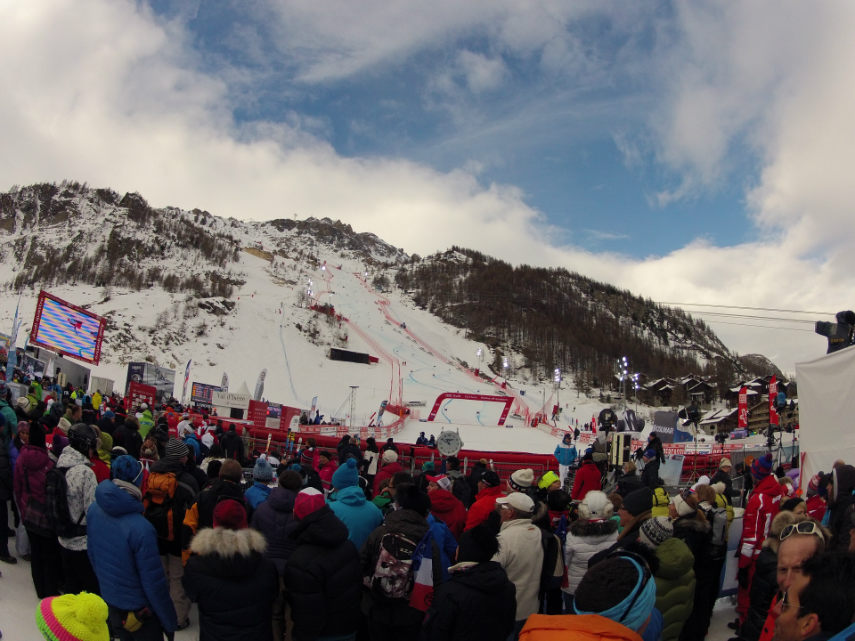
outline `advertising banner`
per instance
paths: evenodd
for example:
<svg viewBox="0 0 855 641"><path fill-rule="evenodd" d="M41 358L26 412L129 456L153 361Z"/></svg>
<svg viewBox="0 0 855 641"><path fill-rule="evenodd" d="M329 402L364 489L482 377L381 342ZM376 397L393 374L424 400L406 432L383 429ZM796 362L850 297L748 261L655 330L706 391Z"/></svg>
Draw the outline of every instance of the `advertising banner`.
<svg viewBox="0 0 855 641"><path fill-rule="evenodd" d="M214 391L212 397L212 405L220 407L226 407L234 409L238 409L247 410L251 399L249 394L228 392L218 391Z"/></svg>
<svg viewBox="0 0 855 641"><path fill-rule="evenodd" d="M144 402L147 403L150 407L154 407L155 403L157 389L152 386L132 381L128 386L126 398L126 404L130 412Z"/></svg>

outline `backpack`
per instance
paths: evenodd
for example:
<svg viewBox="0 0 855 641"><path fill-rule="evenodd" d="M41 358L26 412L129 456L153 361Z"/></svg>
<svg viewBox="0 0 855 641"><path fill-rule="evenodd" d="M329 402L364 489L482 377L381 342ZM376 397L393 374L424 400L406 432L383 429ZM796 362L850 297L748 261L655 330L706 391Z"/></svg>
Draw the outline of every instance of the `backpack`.
<svg viewBox="0 0 855 641"><path fill-rule="evenodd" d="M378 558L371 576L365 578L365 584L374 594L386 599L409 599L414 584L413 557L419 544L400 533L393 533L387 532L381 538Z"/></svg>
<svg viewBox="0 0 855 641"><path fill-rule="evenodd" d="M166 473L151 473L148 478L146 492L143 498L144 516L154 526L158 539L162 541L174 541L178 530L175 526L175 496L178 485L177 475L173 472Z"/></svg>
<svg viewBox="0 0 855 641"><path fill-rule="evenodd" d="M34 498L30 486L29 474L23 474L29 498L26 508L22 515L21 520L26 529L40 536L47 537L51 537L55 535L48 512L46 504Z"/></svg>
<svg viewBox="0 0 855 641"><path fill-rule="evenodd" d="M66 475L70 468L60 468L54 467L46 473L45 489L46 495L46 511L51 530L58 536L64 538L72 538L86 535L87 531L86 525L81 523L86 514L84 510L76 522L72 520L68 505L68 487Z"/></svg>
<svg viewBox="0 0 855 641"><path fill-rule="evenodd" d="M728 533L727 512L724 507L714 506L704 511L704 515L711 526L711 545L715 549L727 548Z"/></svg>

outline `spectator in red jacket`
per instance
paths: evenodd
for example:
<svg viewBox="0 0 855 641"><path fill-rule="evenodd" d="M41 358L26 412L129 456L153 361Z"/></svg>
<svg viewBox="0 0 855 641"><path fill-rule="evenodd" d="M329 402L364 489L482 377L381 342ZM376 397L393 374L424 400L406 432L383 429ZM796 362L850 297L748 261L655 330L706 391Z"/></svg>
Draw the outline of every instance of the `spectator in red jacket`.
<svg viewBox="0 0 855 641"><path fill-rule="evenodd" d="M500 485L501 481L497 473L491 469L487 469L482 474L477 483L478 492L476 496L476 500L470 508L468 514L464 530L469 530L486 521L495 508L496 499L502 495L502 491Z"/></svg>
<svg viewBox="0 0 855 641"><path fill-rule="evenodd" d="M750 601L750 587L755 568L756 560L760 553L762 544L768 534L772 521L779 511L781 496L785 493L775 475L771 473L773 461L770 453L763 457L755 459L751 466L751 472L755 485L749 497L743 521L742 536L740 548L738 579L737 612L742 623L746 618Z"/></svg>
<svg viewBox="0 0 855 641"><path fill-rule="evenodd" d="M572 500L583 500L588 491L595 490L601 490L601 472L593 460L593 453L589 451L581 458L581 464L575 476L573 488L571 494Z"/></svg>
<svg viewBox="0 0 855 641"><path fill-rule="evenodd" d="M452 494L452 481L445 475L436 476L426 475L428 483L427 490L431 505L431 513L446 524L457 541L465 528L467 516L466 510L462 502Z"/></svg>
<svg viewBox="0 0 855 641"><path fill-rule="evenodd" d="M404 470L398 462L398 454L395 450L387 449L382 452L382 466L377 473L374 479L373 493L376 497L380 493L382 484L385 480L390 479L397 473Z"/></svg>

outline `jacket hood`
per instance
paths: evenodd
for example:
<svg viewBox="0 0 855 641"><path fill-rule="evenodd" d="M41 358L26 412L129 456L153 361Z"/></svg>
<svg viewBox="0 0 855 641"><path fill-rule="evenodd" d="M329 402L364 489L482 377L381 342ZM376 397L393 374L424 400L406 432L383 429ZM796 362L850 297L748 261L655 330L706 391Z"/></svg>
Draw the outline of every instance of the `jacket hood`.
<svg viewBox="0 0 855 641"><path fill-rule="evenodd" d="M308 544L331 548L339 547L348 537L348 528L332 511L327 504L300 520L296 521L296 525L289 536L296 540L298 544Z"/></svg>
<svg viewBox="0 0 855 641"><path fill-rule="evenodd" d="M91 466L89 460L76 450L69 446L66 446L62 451L57 462L57 468L70 468L82 464L89 466Z"/></svg>
<svg viewBox="0 0 855 641"><path fill-rule="evenodd" d="M266 548L266 542L263 535L256 530L250 529L233 530L221 528L202 528L191 541L190 551L204 558L206 565L213 566L218 574L226 576L246 576L254 572Z"/></svg>
<svg viewBox="0 0 855 641"><path fill-rule="evenodd" d="M774 474L771 474L755 485L754 490L755 493L768 495L772 497L781 495L783 492L782 486L778 481Z"/></svg>
<svg viewBox="0 0 855 641"><path fill-rule="evenodd" d="M452 512L456 507L459 501L450 491L439 488L429 493L429 497L431 502L431 511L444 514Z"/></svg>
<svg viewBox="0 0 855 641"><path fill-rule="evenodd" d="M490 561L472 565L464 563L449 567L451 579L470 588L486 594L496 594L502 592L507 584L508 580L506 572L498 562Z"/></svg>
<svg viewBox="0 0 855 641"><path fill-rule="evenodd" d="M600 520L590 520L578 519L570 524L568 529L574 536L581 537L593 537L608 536L617 531L618 526L618 522L612 519Z"/></svg>
<svg viewBox="0 0 855 641"><path fill-rule="evenodd" d="M358 507L365 504L367 502L364 491L359 486L351 486L335 491L335 501L350 506Z"/></svg>
<svg viewBox="0 0 855 641"><path fill-rule="evenodd" d="M179 460L172 460L165 458L160 458L151 465L150 470L151 473L174 473L178 475L186 469Z"/></svg>
<svg viewBox="0 0 855 641"><path fill-rule="evenodd" d="M46 468L50 463L50 457L45 449L26 444L21 450L18 459L23 469L28 472L32 472Z"/></svg>
<svg viewBox="0 0 855 641"><path fill-rule="evenodd" d="M276 512L293 512L296 493L280 486L273 489L265 502Z"/></svg>
<svg viewBox="0 0 855 641"><path fill-rule="evenodd" d="M832 486L833 501L837 501L842 496L850 495L855 487L855 468L851 465L844 465L838 468L834 468L832 472L832 478L833 488Z"/></svg>
<svg viewBox="0 0 855 641"><path fill-rule="evenodd" d="M668 539L659 545L656 550L656 555L659 560L659 568L655 575L668 580L674 580L681 577L693 568L694 561L694 557L688 546L680 539L672 537Z"/></svg>
<svg viewBox="0 0 855 641"><path fill-rule="evenodd" d="M102 509L107 514L114 517L119 517L128 514L139 513L143 513L143 505L141 501L109 480L105 480L98 485L95 492L95 498L96 502Z"/></svg>

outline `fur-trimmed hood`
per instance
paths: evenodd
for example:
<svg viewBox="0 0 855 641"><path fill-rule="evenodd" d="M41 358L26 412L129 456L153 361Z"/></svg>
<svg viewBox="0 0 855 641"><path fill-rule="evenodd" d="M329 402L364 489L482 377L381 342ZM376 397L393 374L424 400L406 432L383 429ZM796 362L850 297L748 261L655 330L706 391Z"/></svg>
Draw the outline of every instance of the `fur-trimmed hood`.
<svg viewBox="0 0 855 641"><path fill-rule="evenodd" d="M231 530L222 528L205 528L200 530L193 539L190 546L190 552L203 556L214 555L226 558L239 557L249 557L255 554L263 554L266 549L266 542L263 535L254 529Z"/></svg>
<svg viewBox="0 0 855 641"><path fill-rule="evenodd" d="M618 524L614 519L599 520L590 520L578 519L570 524L568 531L577 537L591 537L607 535L617 532Z"/></svg>

